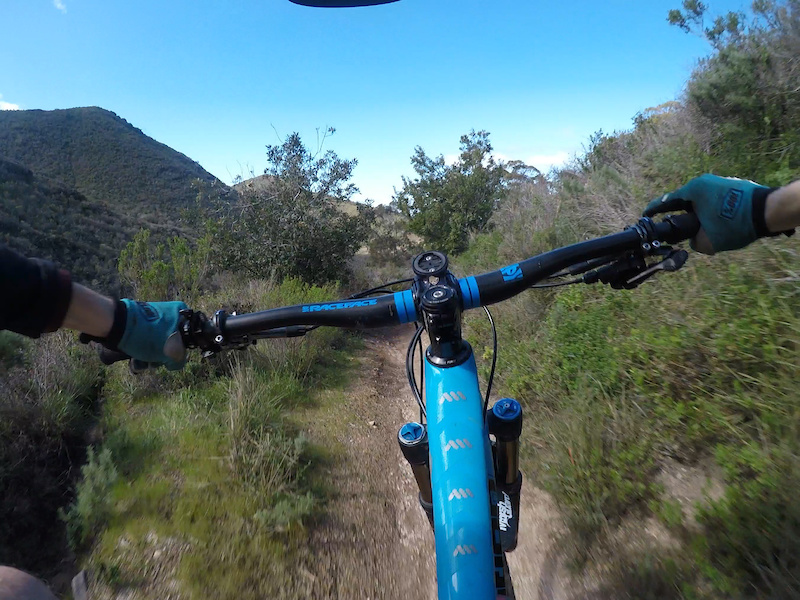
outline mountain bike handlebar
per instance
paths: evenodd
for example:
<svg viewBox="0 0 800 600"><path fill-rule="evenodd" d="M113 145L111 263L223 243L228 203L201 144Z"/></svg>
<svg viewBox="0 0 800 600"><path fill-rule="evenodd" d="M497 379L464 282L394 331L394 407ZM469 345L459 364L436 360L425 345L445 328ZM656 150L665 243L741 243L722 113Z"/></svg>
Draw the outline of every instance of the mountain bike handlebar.
<svg viewBox="0 0 800 600"><path fill-rule="evenodd" d="M188 348L200 348L205 351L216 352L226 348L247 346L258 339L302 336L310 329L319 326L365 329L415 322L420 319L419 300L410 289L383 296L357 299L347 299L326 303L288 306L239 315L218 311L210 319L199 312L187 311L179 325L184 345ZM498 303L512 297L564 269L574 268L570 273L579 273L618 258L627 253L651 254L663 243L677 243L694 237L701 226L693 213L669 216L657 223L646 217L621 232L581 242L553 250L494 271L457 280L462 311ZM106 350L100 359L106 365L129 358L126 354ZM607 281L595 271L584 282ZM665 266L663 270L674 270L683 264L680 260L674 269ZM664 263L676 260L671 258Z"/></svg>
<svg viewBox="0 0 800 600"><path fill-rule="evenodd" d="M394 325L417 321L419 317L418 302L410 289L381 297L343 300L320 304L295 305L239 315L218 311L212 319L185 324L181 333L187 346L212 350L249 337L283 337L275 330L280 329L285 336L302 335L304 326L328 326L363 329ZM620 232L553 250L494 271L458 280L463 311L496 303L512 297L562 270L578 263L637 250L646 254L659 247L661 243L676 243L696 236L700 226L695 214L672 215L657 223L649 218L641 218L637 224Z"/></svg>

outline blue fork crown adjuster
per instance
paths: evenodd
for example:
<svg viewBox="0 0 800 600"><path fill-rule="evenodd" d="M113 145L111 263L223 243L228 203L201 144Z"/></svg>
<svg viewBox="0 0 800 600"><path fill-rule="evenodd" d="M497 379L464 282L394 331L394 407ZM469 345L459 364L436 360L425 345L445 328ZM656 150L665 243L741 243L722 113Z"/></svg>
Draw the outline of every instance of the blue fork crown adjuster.
<svg viewBox="0 0 800 600"><path fill-rule="evenodd" d="M417 315L411 290L406 290L406 291L394 293L394 302L398 317L400 323L407 323L417 321Z"/></svg>
<svg viewBox="0 0 800 600"><path fill-rule="evenodd" d="M470 277L459 279L459 286L461 291L463 307L464 310L480 307L480 296L477 283L474 276L470 276Z"/></svg>

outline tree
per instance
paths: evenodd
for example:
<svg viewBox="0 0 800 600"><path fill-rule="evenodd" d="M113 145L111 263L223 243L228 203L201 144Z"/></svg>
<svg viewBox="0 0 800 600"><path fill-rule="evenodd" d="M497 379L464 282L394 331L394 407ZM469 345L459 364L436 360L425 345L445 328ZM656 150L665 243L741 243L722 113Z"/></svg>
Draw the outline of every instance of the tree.
<svg viewBox="0 0 800 600"><path fill-rule="evenodd" d="M350 199L358 189L349 180L358 161L341 159L332 151L322 152L321 145L313 155L305 146L298 133L292 133L282 144L267 146L268 167L261 181L241 192L239 201L225 213L220 221L213 225L220 264L223 268L248 274L255 277L298 277L309 283L323 283L345 278L348 261L368 239L374 217L371 206L351 203ZM322 141L335 131L327 129Z"/></svg>
<svg viewBox="0 0 800 600"><path fill-rule="evenodd" d="M755 0L749 14L732 12L714 19L712 27L703 27L707 6L695 0L684 0L683 11L672 10L667 20L684 30L698 33L712 44L715 52L702 62L687 86L687 100L714 133L714 153L725 158L719 170L743 175L776 186L795 178L800 157L800 100L798 89L800 73L800 0Z"/></svg>
<svg viewBox="0 0 800 600"><path fill-rule="evenodd" d="M503 193L504 185L504 167L494 160L488 132L474 130L460 138L460 155L453 165L448 165L442 155L435 158L428 157L421 147L416 147L411 162L418 177L413 180L403 177L403 189L395 194L393 203L409 220L409 229L424 238L425 242L434 248L451 254L458 254L467 248L470 234L484 230Z"/></svg>
<svg viewBox="0 0 800 600"><path fill-rule="evenodd" d="M716 48L722 47L728 39L736 39L742 34L745 18L744 12L732 11L723 16L716 16L711 27L706 27L704 21L708 6L699 0L683 0L682 9L674 9L669 11L667 20L670 24L678 27L688 33L694 33L704 38Z"/></svg>

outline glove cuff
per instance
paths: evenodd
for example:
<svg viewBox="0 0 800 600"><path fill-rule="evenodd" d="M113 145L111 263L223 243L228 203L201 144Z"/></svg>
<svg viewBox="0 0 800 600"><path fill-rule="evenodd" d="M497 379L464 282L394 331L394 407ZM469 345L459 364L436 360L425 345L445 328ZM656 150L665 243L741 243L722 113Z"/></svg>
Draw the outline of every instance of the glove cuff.
<svg viewBox="0 0 800 600"><path fill-rule="evenodd" d="M766 203L768 195L780 188L774 188L758 187L753 191L752 200L752 215L755 231L758 237L775 237L781 235L791 236L795 233L794 229L784 231L772 232L768 229L765 219L765 213Z"/></svg>
<svg viewBox="0 0 800 600"><path fill-rule="evenodd" d="M127 322L127 306L123 301L118 299L115 304L115 311L113 324L106 338L107 342L117 348L124 334Z"/></svg>
<svg viewBox="0 0 800 600"><path fill-rule="evenodd" d="M127 305L121 300L117 299L115 302L115 309L113 322L110 330L106 337L93 336L85 333L80 333L80 342L87 343L91 341L97 342L103 345L107 349L115 351L119 351L118 345L120 342L125 331L127 320Z"/></svg>
<svg viewBox="0 0 800 600"><path fill-rule="evenodd" d="M778 188L768 188L759 186L753 190L752 197L752 218L756 234L759 238L764 237L779 235L779 233L771 233L767 227L765 219L765 212L766 200L769 194Z"/></svg>

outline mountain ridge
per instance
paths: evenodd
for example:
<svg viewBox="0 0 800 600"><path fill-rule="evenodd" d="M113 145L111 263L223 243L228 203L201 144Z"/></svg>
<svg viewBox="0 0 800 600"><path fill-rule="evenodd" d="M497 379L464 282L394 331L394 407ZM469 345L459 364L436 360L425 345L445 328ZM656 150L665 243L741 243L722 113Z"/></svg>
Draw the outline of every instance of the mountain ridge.
<svg viewBox="0 0 800 600"><path fill-rule="evenodd" d="M62 183L94 201L105 203L148 222L178 221L180 210L194 205L197 197L196 182L218 189L223 194L231 193L229 188L192 159L147 135L123 118L98 106L54 110L0 111L0 155L25 166L39 176Z"/></svg>
<svg viewBox="0 0 800 600"><path fill-rule="evenodd" d="M116 262L121 251L141 228L151 229L154 240L165 241L176 234L192 239L193 231L185 222L185 210L198 208L198 194L202 190L206 203L212 203L216 195L230 202L239 195L186 156L153 139L115 113L96 107L47 111L0 111L0 242L26 255L49 259L70 270L76 280L110 293L119 290Z"/></svg>

